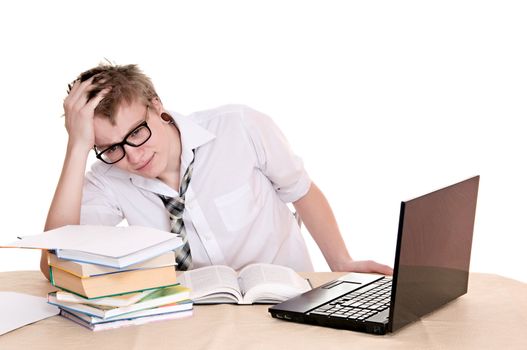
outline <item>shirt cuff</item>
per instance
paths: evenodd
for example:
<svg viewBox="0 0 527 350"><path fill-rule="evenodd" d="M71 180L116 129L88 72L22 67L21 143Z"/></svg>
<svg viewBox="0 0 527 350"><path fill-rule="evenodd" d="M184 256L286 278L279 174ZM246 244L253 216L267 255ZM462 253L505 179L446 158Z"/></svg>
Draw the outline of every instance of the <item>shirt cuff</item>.
<svg viewBox="0 0 527 350"><path fill-rule="evenodd" d="M275 188L279 197L283 202L287 203L291 203L296 201L300 199L307 194L310 188L311 184L311 180L307 173L304 171L298 181L294 184L290 186L285 187Z"/></svg>

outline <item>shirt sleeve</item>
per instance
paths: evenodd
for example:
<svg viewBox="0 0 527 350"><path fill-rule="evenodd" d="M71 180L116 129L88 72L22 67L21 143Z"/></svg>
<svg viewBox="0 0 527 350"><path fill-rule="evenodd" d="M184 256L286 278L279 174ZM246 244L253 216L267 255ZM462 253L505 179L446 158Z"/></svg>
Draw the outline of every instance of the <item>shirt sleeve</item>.
<svg viewBox="0 0 527 350"><path fill-rule="evenodd" d="M286 138L271 118L244 105L243 110L243 121L245 129L255 150L259 169L262 171L271 182L276 192L281 200L286 203L296 201L303 197L308 191L311 185L311 181L304 167L303 162L292 150Z"/></svg>
<svg viewBox="0 0 527 350"><path fill-rule="evenodd" d="M124 217L108 185L105 181L97 176L96 172L90 171L85 176L81 209L80 224L101 225L114 226L120 223Z"/></svg>

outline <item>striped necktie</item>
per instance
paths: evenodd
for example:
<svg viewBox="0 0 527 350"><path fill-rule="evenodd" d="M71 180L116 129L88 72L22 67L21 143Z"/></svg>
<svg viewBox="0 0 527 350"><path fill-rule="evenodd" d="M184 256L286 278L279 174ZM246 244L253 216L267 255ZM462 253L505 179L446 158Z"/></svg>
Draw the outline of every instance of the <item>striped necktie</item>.
<svg viewBox="0 0 527 350"><path fill-rule="evenodd" d="M181 181L179 195L175 197L170 197L160 196L170 216L171 228L171 232L181 237L183 244L181 247L175 250L175 256L178 270L183 271L190 269L192 262L190 247L186 233L183 220L183 214L185 207L185 195L192 176L194 160L195 158L195 150L193 150L194 156L185 173Z"/></svg>

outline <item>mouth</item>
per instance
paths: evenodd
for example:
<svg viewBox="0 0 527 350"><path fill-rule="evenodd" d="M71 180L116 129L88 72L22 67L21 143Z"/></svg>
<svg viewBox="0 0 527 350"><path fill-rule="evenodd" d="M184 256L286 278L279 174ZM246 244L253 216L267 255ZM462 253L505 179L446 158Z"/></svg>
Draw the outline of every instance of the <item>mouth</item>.
<svg viewBox="0 0 527 350"><path fill-rule="evenodd" d="M135 168L135 171L139 172L145 169L151 162L154 157L154 154L152 154L152 155L146 162L139 166L140 167Z"/></svg>

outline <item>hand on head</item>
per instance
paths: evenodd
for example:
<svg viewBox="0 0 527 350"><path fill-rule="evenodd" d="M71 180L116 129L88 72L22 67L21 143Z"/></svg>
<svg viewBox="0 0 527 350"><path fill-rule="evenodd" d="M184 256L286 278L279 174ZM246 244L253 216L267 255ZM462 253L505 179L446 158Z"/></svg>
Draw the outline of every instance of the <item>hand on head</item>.
<svg viewBox="0 0 527 350"><path fill-rule="evenodd" d="M82 82L78 78L72 85L68 85L69 89L69 95L65 98L63 106L65 114L65 124L69 137L69 145L72 147L80 147L88 152L94 146L94 130L93 121L95 108L111 89L110 87L105 88L91 98L90 94L100 86L100 81L95 83L97 75L92 77Z"/></svg>

